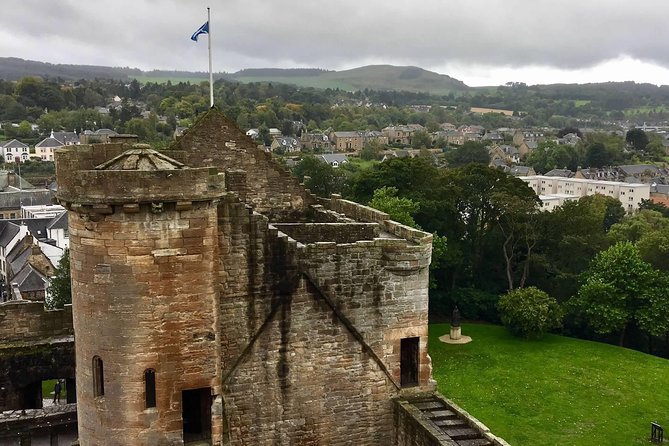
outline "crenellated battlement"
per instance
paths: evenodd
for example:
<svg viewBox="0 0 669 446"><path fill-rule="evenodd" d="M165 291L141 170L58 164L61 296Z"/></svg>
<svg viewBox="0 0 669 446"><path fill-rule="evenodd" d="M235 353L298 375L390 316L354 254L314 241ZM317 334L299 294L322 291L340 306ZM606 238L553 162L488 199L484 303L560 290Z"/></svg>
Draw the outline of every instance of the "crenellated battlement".
<svg viewBox="0 0 669 446"><path fill-rule="evenodd" d="M362 205L352 201L342 199L340 195L335 194L328 200L321 200L326 203L329 209L361 222L375 222L380 224L385 231L399 238L405 239L411 242L423 245L432 243L433 236L429 233L407 226L391 220L389 215L385 213L368 206Z"/></svg>

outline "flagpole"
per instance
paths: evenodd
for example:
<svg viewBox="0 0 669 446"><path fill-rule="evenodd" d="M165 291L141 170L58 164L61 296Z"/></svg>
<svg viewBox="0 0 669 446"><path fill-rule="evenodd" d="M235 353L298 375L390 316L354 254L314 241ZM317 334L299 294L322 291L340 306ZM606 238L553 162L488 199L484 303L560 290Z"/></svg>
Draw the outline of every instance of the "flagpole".
<svg viewBox="0 0 669 446"><path fill-rule="evenodd" d="M208 41L209 63L209 71L210 93L210 107L214 107L213 83L212 61L211 46L211 30L210 9L211 8L207 7L208 15Z"/></svg>

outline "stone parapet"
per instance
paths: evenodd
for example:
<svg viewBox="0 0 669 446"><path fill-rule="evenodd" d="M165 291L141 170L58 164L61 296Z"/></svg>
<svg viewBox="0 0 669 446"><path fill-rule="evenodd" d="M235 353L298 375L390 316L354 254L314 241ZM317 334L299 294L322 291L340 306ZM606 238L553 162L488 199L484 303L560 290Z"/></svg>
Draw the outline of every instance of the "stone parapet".
<svg viewBox="0 0 669 446"><path fill-rule="evenodd" d="M11 301L0 304L0 343L11 343L24 341L41 340L73 335L72 306L67 304L64 309L56 310L46 310L42 302L16 301Z"/></svg>
<svg viewBox="0 0 669 446"><path fill-rule="evenodd" d="M114 205L130 203L144 203L175 202L191 200L204 201L220 197L225 191L225 176L215 169L207 168L191 169L155 171L122 171L84 170L73 172L66 176L59 178L59 187L56 196L61 203L73 203L83 205Z"/></svg>
<svg viewBox="0 0 669 446"><path fill-rule="evenodd" d="M407 226L391 220L388 214L375 209L371 207L362 205L351 201L342 199L342 197L334 193L327 203L329 209L361 222L375 222L381 224L385 231L391 234L414 243L423 245L432 243L432 234Z"/></svg>
<svg viewBox="0 0 669 446"><path fill-rule="evenodd" d="M364 240L372 240L380 236L380 228L378 224L374 223L273 223L272 225L292 238L304 244L320 242L351 243Z"/></svg>

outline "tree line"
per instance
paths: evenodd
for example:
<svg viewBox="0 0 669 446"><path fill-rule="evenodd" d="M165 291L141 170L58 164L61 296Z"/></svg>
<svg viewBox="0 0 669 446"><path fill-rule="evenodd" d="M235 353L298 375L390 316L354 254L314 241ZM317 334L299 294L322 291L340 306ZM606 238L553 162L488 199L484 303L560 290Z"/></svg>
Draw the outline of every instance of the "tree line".
<svg viewBox="0 0 669 446"><path fill-rule="evenodd" d="M562 331L573 336L616 342L669 357L669 208L646 201L637 214L626 214L620 202L610 197L595 195L568 202L551 212L540 212L538 196L524 181L480 164L445 169L434 166L430 157L418 157L411 159L392 159L367 169L358 169L350 163L336 169L307 156L293 171L314 192L324 196L336 192L358 202L369 204L386 212L399 221L435 234L430 295L431 317L445 317L457 305L465 318L500 322L499 300L501 296L516 290L538 289L554 300L561 310ZM527 306L527 311L534 311L536 306Z"/></svg>
<svg viewBox="0 0 669 446"><path fill-rule="evenodd" d="M641 120L648 117L642 113L657 113L653 119L665 117L664 104L669 103L669 96L664 88L634 84L590 91L591 87L567 88L563 91L551 86L503 86L494 90L476 89L457 95L435 95L409 92L365 90L350 92L334 89L319 89L269 82L241 83L219 78L214 85L216 105L243 128L278 128L290 137L301 130L292 123L300 120L307 130L379 130L385 126L414 123L423 125L430 131L437 131L440 123L480 125L489 128L547 125L558 128L582 125L585 121L589 127L608 128L610 119L623 119L617 115L625 107L638 107L640 114L633 115ZM17 81L0 80L0 122L36 123L47 114L53 114L47 124L58 130L78 130L87 125L91 130L108 127L123 133L134 129L150 143L168 139L176 126L187 126L208 108L208 83L172 82L139 82L135 79L94 79L66 80L55 77L25 77ZM515 110L517 117L491 113L481 115L469 113L472 105ZM123 97L123 103L111 110L109 115L98 115L95 107L107 107L113 96ZM615 102L599 98L617 95L636 99L614 107ZM142 119L140 113L144 109L167 120ZM417 104L432 106L428 112L416 111L408 106ZM52 129L40 127L42 136ZM628 91L644 93L638 97Z"/></svg>

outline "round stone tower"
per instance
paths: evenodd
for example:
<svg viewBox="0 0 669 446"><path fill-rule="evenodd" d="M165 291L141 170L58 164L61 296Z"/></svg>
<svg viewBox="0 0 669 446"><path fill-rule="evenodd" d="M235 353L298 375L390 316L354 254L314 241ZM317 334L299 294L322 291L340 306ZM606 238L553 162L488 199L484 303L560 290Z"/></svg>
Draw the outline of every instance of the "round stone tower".
<svg viewBox="0 0 669 446"><path fill-rule="evenodd" d="M192 439L220 439L220 386L217 273L217 200L224 193L223 176L208 168L192 169L145 146L135 146L129 151L118 145L99 145L67 149L57 154L58 199L69 211L73 312L76 348L76 369L79 439L82 446L110 444L135 445L181 444Z"/></svg>

